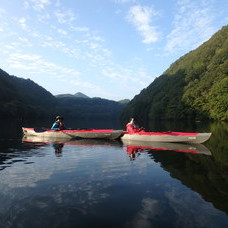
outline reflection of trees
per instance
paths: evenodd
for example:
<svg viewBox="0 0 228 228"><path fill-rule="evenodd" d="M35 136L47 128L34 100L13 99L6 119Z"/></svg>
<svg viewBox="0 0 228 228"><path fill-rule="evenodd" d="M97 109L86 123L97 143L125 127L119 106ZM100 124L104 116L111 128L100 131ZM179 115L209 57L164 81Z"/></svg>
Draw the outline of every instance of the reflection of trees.
<svg viewBox="0 0 228 228"><path fill-rule="evenodd" d="M214 157L201 155L185 154L179 154L172 152L162 153L152 152L151 150L150 154L152 158L155 162L159 162L164 169L169 172L171 176L177 179L181 180L182 183L198 193L207 201L211 202L217 208L227 213L228 213L228 194L227 190L228 182L228 170L226 166L219 162L214 159Z"/></svg>
<svg viewBox="0 0 228 228"><path fill-rule="evenodd" d="M228 145L227 141L228 137L228 123L222 122L215 122L210 125L210 131L212 132L212 136L210 140L208 141L207 146L211 148L213 155L216 161L218 161L223 167L223 165L228 166Z"/></svg>
<svg viewBox="0 0 228 228"><path fill-rule="evenodd" d="M215 207L228 213L228 194L227 190L228 186L228 145L227 141L228 137L228 123L224 122L212 122L211 124L195 123L191 126L178 126L184 129L201 132L212 132L212 135L209 141L206 142L205 145L211 152L213 156L209 156L188 154L182 154L169 151L170 152L164 153L150 152L152 159L156 161L156 162L160 162L162 167L169 172L171 176L180 180L187 186L200 194L206 200L213 203ZM163 125L165 126L159 125L162 130L167 129L178 129L177 126L170 125L166 126L167 122ZM154 128L157 127L153 125Z"/></svg>

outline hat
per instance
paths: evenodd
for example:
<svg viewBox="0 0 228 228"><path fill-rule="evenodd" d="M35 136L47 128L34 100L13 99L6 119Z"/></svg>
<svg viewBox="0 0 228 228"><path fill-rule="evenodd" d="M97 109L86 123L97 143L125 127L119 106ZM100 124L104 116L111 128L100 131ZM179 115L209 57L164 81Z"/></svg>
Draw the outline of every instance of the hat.
<svg viewBox="0 0 228 228"><path fill-rule="evenodd" d="M60 119L63 119L63 117L59 116L58 115L55 119L56 121Z"/></svg>

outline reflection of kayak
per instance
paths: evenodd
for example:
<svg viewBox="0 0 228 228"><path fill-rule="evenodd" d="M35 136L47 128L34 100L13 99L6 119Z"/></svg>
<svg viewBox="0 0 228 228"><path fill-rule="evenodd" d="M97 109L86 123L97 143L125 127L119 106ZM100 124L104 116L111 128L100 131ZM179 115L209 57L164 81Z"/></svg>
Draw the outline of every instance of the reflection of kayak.
<svg viewBox="0 0 228 228"><path fill-rule="evenodd" d="M132 150L134 151L139 150L137 151L146 150L168 150L180 152L193 153L198 153L202 154L211 155L211 153L209 149L203 145L201 144L190 144L184 143L186 144L181 143L177 143L161 142L147 142L143 141L127 140L122 140L124 145L128 147L127 148L128 151Z"/></svg>
<svg viewBox="0 0 228 228"><path fill-rule="evenodd" d="M156 142L173 142L192 143L202 143L209 139L211 135L211 133L194 133L174 132L170 132L172 131L164 132L148 132L142 131L140 132L139 132L132 134L125 133L122 137L123 140L135 140L139 141Z"/></svg>
<svg viewBox="0 0 228 228"><path fill-rule="evenodd" d="M26 128L22 128L24 136L36 136L48 138L54 138L59 139L57 138L65 139L82 138L101 139L118 139L123 133L123 131L121 130L103 129L99 129L71 130L64 130L56 131L44 129Z"/></svg>
<svg viewBox="0 0 228 228"><path fill-rule="evenodd" d="M22 138L22 142L27 143L33 143L37 145L53 144L57 144L74 145L79 145L84 146L91 145L89 146L98 145L109 145L120 146L122 145L121 141L117 140L101 139L73 139L61 138L57 139L48 137L30 136L25 136Z"/></svg>

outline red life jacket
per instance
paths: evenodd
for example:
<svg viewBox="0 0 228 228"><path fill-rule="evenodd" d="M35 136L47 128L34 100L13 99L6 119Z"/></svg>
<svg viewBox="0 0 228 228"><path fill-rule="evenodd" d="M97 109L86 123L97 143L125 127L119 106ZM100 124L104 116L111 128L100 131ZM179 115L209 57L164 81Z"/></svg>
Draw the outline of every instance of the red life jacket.
<svg viewBox="0 0 228 228"><path fill-rule="evenodd" d="M126 129L129 134L133 134L141 131L141 129L136 127L132 124L128 123L126 126Z"/></svg>

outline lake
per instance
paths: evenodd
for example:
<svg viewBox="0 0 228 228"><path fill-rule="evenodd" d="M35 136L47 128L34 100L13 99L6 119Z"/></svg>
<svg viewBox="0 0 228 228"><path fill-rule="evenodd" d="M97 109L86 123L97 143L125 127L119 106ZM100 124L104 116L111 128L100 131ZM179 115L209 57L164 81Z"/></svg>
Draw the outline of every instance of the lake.
<svg viewBox="0 0 228 228"><path fill-rule="evenodd" d="M32 122L2 121L3 130L0 134L0 227L8 228L65 227L94 227L127 227L132 228L166 227L170 228L175 227L228 227L228 123L191 123L171 122L149 123L147 128L156 131L164 131L171 130L176 131L213 132L212 136L208 142L204 143L203 147L175 145L165 147L161 145L150 147L133 146L124 144L119 140L77 140L65 142L48 142L22 139L21 124L27 127L50 126L47 122ZM103 121L71 121L65 124L71 127L102 128L113 128L117 129L122 126L115 121L111 122Z"/></svg>

